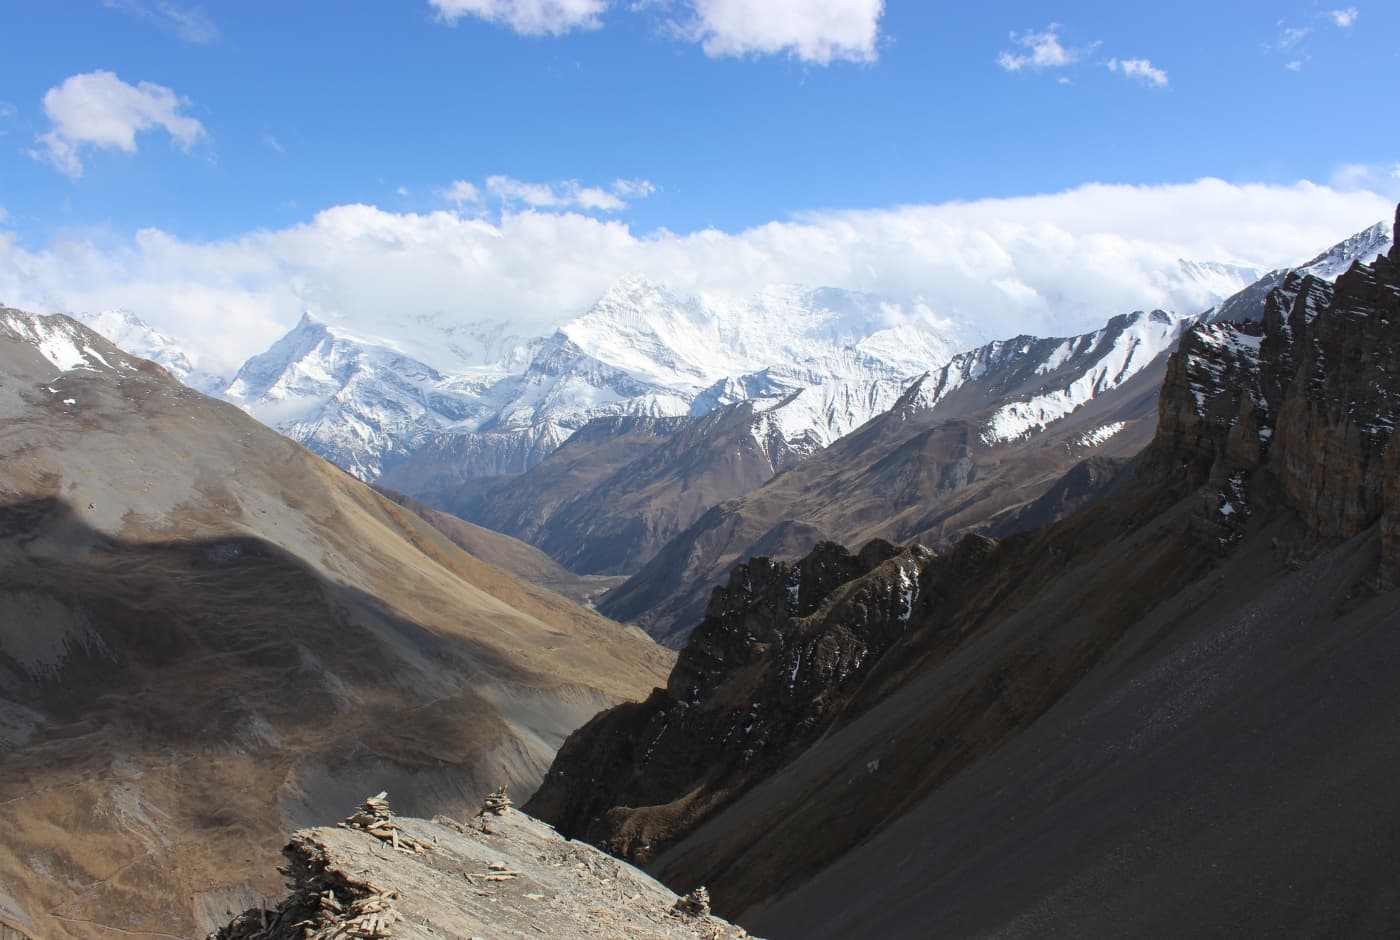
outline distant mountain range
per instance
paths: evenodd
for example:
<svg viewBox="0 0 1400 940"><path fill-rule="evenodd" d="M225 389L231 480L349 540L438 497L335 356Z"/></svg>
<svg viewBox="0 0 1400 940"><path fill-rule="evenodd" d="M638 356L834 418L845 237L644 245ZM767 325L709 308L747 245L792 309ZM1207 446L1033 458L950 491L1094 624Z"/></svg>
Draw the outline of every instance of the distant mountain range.
<svg viewBox="0 0 1400 940"><path fill-rule="evenodd" d="M618 281L588 310L543 336L525 336L508 324L460 324L442 315L410 315L389 311L373 330L308 313L268 350L249 359L229 381L198 372L181 346L126 312L110 311L82 319L203 391L217 393L362 478L373 481L417 454L400 479L428 478L459 483L525 472L595 417L697 417L742 400L768 400L772 406L802 389L825 388L774 414L771 429L798 451L824 446L890 406L910 380L988 339L975 324L950 320L919 304L896 304L876 296L825 287L775 286L745 298L675 292L665 285L635 278ZM1256 280L1259 272L1235 265L1183 261L1161 273L1162 284L1221 300Z"/></svg>
<svg viewBox="0 0 1400 940"><path fill-rule="evenodd" d="M664 417L702 414L740 399L784 397L803 388L829 383L894 384L934 362L945 361L961 347L961 331L924 309L898 310L871 296L829 289L773 288L738 304L704 296L681 297L650 281L626 280L612 286L589 311L548 335L504 348L441 352L430 360L404 352L430 341L421 335L410 344L365 337L307 316L272 348L245 363L225 392L228 399L367 480L429 445L426 455L444 454L450 466L466 451L473 456L457 470L464 477L523 473L594 417L629 415ZM809 433L824 442L836 438L871 416L865 411L811 415L794 433L797 442Z"/></svg>
<svg viewBox="0 0 1400 940"><path fill-rule="evenodd" d="M801 389L813 389L771 416L764 433L799 452L817 450L890 407L911 379L988 340L973 323L951 321L920 305L899 305L871 295L829 288L773 287L746 298L677 293L664 285L633 277L616 283L588 310L545 335L527 336L506 322L462 324L441 313L423 315L389 311L373 330L308 313L285 335L226 379L200 372L177 339L163 335L127 311L107 311L79 318L129 351L161 363L188 385L229 400L365 480L377 480L407 461L388 482L419 497L434 497L457 485L481 489L489 478L517 475L533 467L595 417L697 417L742 400L767 400L765 411ZM1260 272L1237 265L1183 261L1158 276L1164 286L1224 301L1258 281ZM1390 226L1381 223L1309 263L1344 268L1347 259L1382 250Z"/></svg>

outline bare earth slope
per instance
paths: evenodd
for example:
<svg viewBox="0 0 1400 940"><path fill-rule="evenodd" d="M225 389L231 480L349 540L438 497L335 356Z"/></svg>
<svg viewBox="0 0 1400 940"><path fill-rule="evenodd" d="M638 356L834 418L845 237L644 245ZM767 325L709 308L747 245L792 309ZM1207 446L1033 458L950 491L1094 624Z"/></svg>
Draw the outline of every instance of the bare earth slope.
<svg viewBox="0 0 1400 940"><path fill-rule="evenodd" d="M1079 514L1003 541L969 535L944 555L876 543L855 557L824 545L794 565L758 558L736 570L687 644L665 690L603 714L568 740L529 810L640 862L669 884L709 883L719 911L773 937L1391 936L1400 930L1400 888L1392 875L1400 834L1394 779L1400 768L1400 590L1400 387L1400 251L1354 267L1335 283L1291 274L1270 297L1261 323L1197 325L1167 364L1154 441L1119 488Z"/></svg>
<svg viewBox="0 0 1400 940"><path fill-rule="evenodd" d="M391 785L409 813L460 812L501 782L529 793L565 734L601 706L645 693L663 676L670 658L636 634L465 553L430 525L239 411L180 386L156 365L131 358L73 321L0 309L0 763L0 917L36 936L192 935L279 888L271 866L285 829L331 820L355 796Z"/></svg>
<svg viewBox="0 0 1400 940"><path fill-rule="evenodd" d="M559 564L537 548L501 532L471 523L450 514L436 510L410 497L377 484L371 484L376 492L417 514L460 548L523 580L549 589L584 604L621 582L622 577L575 574Z"/></svg>

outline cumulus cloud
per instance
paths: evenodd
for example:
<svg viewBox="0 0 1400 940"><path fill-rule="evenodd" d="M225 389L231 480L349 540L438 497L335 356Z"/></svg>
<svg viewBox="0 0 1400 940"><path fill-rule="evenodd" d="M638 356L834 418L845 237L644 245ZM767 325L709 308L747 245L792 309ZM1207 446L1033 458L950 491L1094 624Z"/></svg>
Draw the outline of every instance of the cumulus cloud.
<svg viewBox="0 0 1400 940"><path fill-rule="evenodd" d="M1015 72L1028 68L1035 69L1058 68L1069 66L1079 59L1081 51L1063 46L1058 34L1060 25L1052 23L1043 32L1029 31L1020 33L1012 32L1010 37L1014 44L1027 51L1019 52L1004 50L999 54L997 62L1005 70Z"/></svg>
<svg viewBox="0 0 1400 940"><path fill-rule="evenodd" d="M735 232L636 233L621 221L570 211L513 210L492 221L457 212L396 213L363 204L325 209L303 224L212 242L192 242L149 228L114 244L109 235L69 233L53 243L30 249L0 225L0 298L31 309L79 311L127 307L203 354L205 368L229 369L271 343L306 310L375 332L396 316L436 316L456 322L498 322L509 315L512 330L541 333L584 311L613 280L639 274L684 290L741 296L773 283L817 284L874 292L902 304L925 304L991 338L1027 331L1049 336L1089 330L1118 312L1157 307L1195 311L1212 302L1202 287L1169 276L1181 259L1226 261L1268 268L1301 261L1356 230L1392 215L1394 203L1373 192L1313 185L1238 185L1208 178L1194 183L1161 186L1089 185L1051 195L808 215Z"/></svg>
<svg viewBox="0 0 1400 940"><path fill-rule="evenodd" d="M1354 24L1359 16L1358 10L1354 7L1350 7L1345 9L1337 9L1326 12L1329 17L1338 28L1348 28Z"/></svg>
<svg viewBox="0 0 1400 940"><path fill-rule="evenodd" d="M872 63L878 56L879 25L885 0L634 0L626 9L635 12L659 9L667 12L668 32L699 44L710 57L786 54L805 62L825 65L840 60ZM613 5L611 0L428 0L442 19L453 24L466 15L508 27L525 36L560 35L579 29L597 29L603 25L602 15Z"/></svg>
<svg viewBox="0 0 1400 940"><path fill-rule="evenodd" d="M561 35L576 29L596 29L602 25L601 14L608 8L610 0L429 0L430 4L445 21L454 22L464 16L470 16L508 27L524 35Z"/></svg>
<svg viewBox="0 0 1400 940"><path fill-rule="evenodd" d="M198 44L212 43L219 38L218 27L197 7L183 7L167 0L156 0L150 3L139 0L103 0L103 6L152 22L174 33L185 41Z"/></svg>
<svg viewBox="0 0 1400 940"><path fill-rule="evenodd" d="M706 54L714 57L785 53L805 62L825 65L835 61L874 62L878 56L879 23L884 9L884 0L690 0L691 16L682 26L682 32L700 43Z"/></svg>
<svg viewBox="0 0 1400 940"><path fill-rule="evenodd" d="M1145 84L1155 87L1167 87L1169 83L1168 75L1165 70L1153 66L1150 60L1144 58L1124 59L1112 58L1107 61L1107 66L1110 70L1141 81Z"/></svg>
<svg viewBox="0 0 1400 940"><path fill-rule="evenodd" d="M123 81L111 71L100 70L68 77L61 85L48 89L43 99L44 110L52 128L36 138L43 150L30 151L33 156L46 159L61 171L75 179L82 175L83 166L78 152L85 146L136 152L136 133L158 128L164 129L178 145L187 150L205 133L202 123L182 111L191 103L166 86L144 81L134 86Z"/></svg>

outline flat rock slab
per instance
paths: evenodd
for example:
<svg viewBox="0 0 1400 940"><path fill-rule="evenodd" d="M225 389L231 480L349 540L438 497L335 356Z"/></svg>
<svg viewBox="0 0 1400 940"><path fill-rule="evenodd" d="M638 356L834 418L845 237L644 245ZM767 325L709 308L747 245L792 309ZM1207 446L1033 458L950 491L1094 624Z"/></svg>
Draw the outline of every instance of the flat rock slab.
<svg viewBox="0 0 1400 940"><path fill-rule="evenodd" d="M648 875L586 844L565 839L552 828L518 811L461 823L439 816L433 821L396 817L400 833L423 847L417 854L398 851L368 832L354 828L330 827L298 831L286 848L292 892L274 911L249 911L213 936L219 940L277 940L321 936L501 940L509 938L672 938L676 940L746 940L748 933L718 918L686 916L675 911L678 896ZM388 896L392 914L354 920L355 905L382 908L375 898Z"/></svg>

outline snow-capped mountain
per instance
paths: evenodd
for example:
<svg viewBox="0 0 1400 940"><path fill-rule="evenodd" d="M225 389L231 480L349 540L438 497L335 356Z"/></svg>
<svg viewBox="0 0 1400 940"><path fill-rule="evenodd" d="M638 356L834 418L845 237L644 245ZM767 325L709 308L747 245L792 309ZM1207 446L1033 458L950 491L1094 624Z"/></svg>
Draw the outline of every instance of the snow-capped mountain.
<svg viewBox="0 0 1400 940"><path fill-rule="evenodd" d="M780 470L792 463L795 457L805 457L851 432L874 416L889 410L899 399L909 384L907 380L879 379L866 381L834 381L803 387L780 397L755 396L752 434L767 453L775 470Z"/></svg>
<svg viewBox="0 0 1400 940"><path fill-rule="evenodd" d="M504 375L488 367L449 375L388 345L353 335L304 314L296 326L265 352L248 360L225 390L225 397L246 409L258 419L305 444L363 479L373 479L381 472L383 461L407 454L443 429L458 426L473 428L493 413L483 396Z"/></svg>
<svg viewBox="0 0 1400 940"><path fill-rule="evenodd" d="M876 296L826 287L772 286L749 296L681 292L644 278L623 278L608 288L588 310L541 337L524 336L508 322L458 324L445 312L387 316L371 328L309 313L265 352L249 359L228 385L207 374L172 340L125 312L110 311L83 319L121 345L162 364L189 385L224 397L359 476L371 481L413 454L454 464L453 473L464 478L523 472L594 418L608 416L701 416L741 401L755 401L755 436L785 453L812 453L890 407L914 376L939 369L987 338L921 304L896 304ZM1240 298L1258 272L1238 265L1181 260L1158 277L1163 288L1187 284L1202 296ZM1389 244L1389 226L1381 224L1354 236L1306 264L1321 276L1334 276L1355 257L1371 256ZM1065 389L1066 398L1022 403L994 433L1022 433L1081 395L1082 389ZM442 477L434 468L416 468L411 476ZM1227 311L1228 301L1207 314Z"/></svg>
<svg viewBox="0 0 1400 940"><path fill-rule="evenodd" d="M1046 376L1045 384L1009 398L988 417L980 436L986 445L1024 438L1043 429L1109 391L1118 388L1172 347L1198 318L1157 310L1114 317L1103 329L1073 338L1047 340L1026 336L1003 342L995 342L960 355L922 382L909 404L917 410L930 410L966 384L997 372L1006 376L997 389L1021 386L1033 376Z"/></svg>
<svg viewBox="0 0 1400 940"><path fill-rule="evenodd" d="M1202 314L1202 319L1208 321L1258 320L1262 317L1267 297L1275 288L1282 286L1290 273L1306 274L1331 282L1357 262L1370 264L1380 255L1387 254L1393 243L1393 228L1390 222L1381 221L1340 242L1297 267L1280 269L1270 272Z"/></svg>
<svg viewBox="0 0 1400 940"><path fill-rule="evenodd" d="M158 363L184 384L204 393L217 395L223 391L228 379L198 368L189 353L175 340L157 330L129 311L114 309L94 313L77 313L74 317L129 353Z"/></svg>
<svg viewBox="0 0 1400 940"><path fill-rule="evenodd" d="M1373 263L1379 255L1388 253L1393 244L1393 234L1391 222L1382 221L1344 240L1295 270L1332 282L1356 262L1368 264Z"/></svg>
<svg viewBox="0 0 1400 940"><path fill-rule="evenodd" d="M633 277L614 284L590 309L544 338L507 344L502 329L457 332L475 340L449 349L436 322L401 322L409 338L402 342L379 339L307 315L268 351L247 361L227 390L228 399L367 480L414 452L460 454L457 438L469 439L475 464L523 471L594 417L629 415L653 417L700 415L741 400L764 399L764 439L777 435L802 453L817 449L890 406L909 376L942 364L966 344L970 332L922 307L900 307L872 296L828 288L773 287L748 298L677 294L662 285Z"/></svg>
<svg viewBox="0 0 1400 940"><path fill-rule="evenodd" d="M1164 284L1185 282L1204 290L1207 294L1219 298L1227 297L1258 280L1265 272L1260 269L1248 266L1216 262L1202 262L1179 259L1176 271L1167 272L1161 279Z"/></svg>

